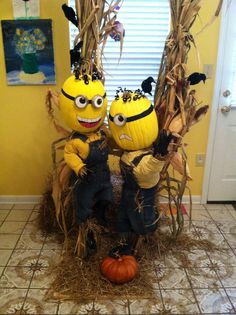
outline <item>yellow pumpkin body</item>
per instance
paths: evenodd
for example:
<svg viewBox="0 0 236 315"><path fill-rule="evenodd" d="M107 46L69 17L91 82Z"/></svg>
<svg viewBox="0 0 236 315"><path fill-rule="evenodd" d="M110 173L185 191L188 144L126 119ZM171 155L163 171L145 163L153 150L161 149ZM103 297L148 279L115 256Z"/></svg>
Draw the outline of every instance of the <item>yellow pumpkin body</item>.
<svg viewBox="0 0 236 315"><path fill-rule="evenodd" d="M62 87L62 91L60 94L60 105L61 113L65 122L71 129L80 133L90 133L95 131L102 125L104 120L106 116L107 103L108 103L104 87L101 81L88 79L88 83L87 85L83 79L76 79L74 75L68 78L64 83ZM87 99L89 103L83 108L79 108L76 104L76 99L78 99L78 95ZM101 107L98 108L94 107L92 101L98 96L103 99L103 103Z"/></svg>
<svg viewBox="0 0 236 315"><path fill-rule="evenodd" d="M132 100L124 102L123 97L120 97L112 102L109 115L109 125L111 132L112 136L119 147L125 150L138 150L150 147L156 139L158 135L158 123L156 114L152 106L150 101L145 97L136 98L137 94L133 91L130 95ZM127 120L124 125L118 125L116 122L116 118L119 114L123 115Z"/></svg>
<svg viewBox="0 0 236 315"><path fill-rule="evenodd" d="M100 266L101 267L101 271L104 276L112 282L119 284L125 283L131 281L137 274L139 269L138 264L136 260L133 256L125 255L123 256L118 257L120 258L105 257Z"/></svg>

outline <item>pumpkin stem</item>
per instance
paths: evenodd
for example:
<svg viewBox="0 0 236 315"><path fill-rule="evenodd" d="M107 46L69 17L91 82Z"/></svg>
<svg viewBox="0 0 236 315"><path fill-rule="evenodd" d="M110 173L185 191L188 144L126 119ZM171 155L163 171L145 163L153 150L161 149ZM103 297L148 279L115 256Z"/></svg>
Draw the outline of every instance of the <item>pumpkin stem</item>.
<svg viewBox="0 0 236 315"><path fill-rule="evenodd" d="M114 258L120 260L118 261L123 260L121 258L121 254L120 256L119 251L118 251L113 254Z"/></svg>

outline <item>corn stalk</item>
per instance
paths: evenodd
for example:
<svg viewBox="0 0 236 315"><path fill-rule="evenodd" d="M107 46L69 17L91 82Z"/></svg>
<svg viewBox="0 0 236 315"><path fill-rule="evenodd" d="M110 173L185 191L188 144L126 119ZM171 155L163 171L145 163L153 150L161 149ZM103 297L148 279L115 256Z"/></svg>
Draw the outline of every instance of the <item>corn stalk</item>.
<svg viewBox="0 0 236 315"><path fill-rule="evenodd" d="M165 129L173 133L176 137L172 146L172 157L180 147L183 149L182 141L184 136L194 124L198 122L206 113L208 109L207 105L198 108L199 105L196 99L195 92L191 88L186 76L188 54L192 46L196 47L194 39L191 33L191 29L196 19L203 4L203 0L169 0L171 15L171 30L166 40L156 87L154 98L155 109L158 117L160 130ZM166 162L162 170L159 185L159 193L168 197L169 207L171 213L171 205L174 204L177 209L177 219L172 214L172 234L175 239L181 233L183 226L183 216L181 208L182 199L188 178L187 161L187 156L182 149L182 177L179 181L169 176L169 167L171 163L171 156ZM223 0L220 0L215 15L218 16ZM190 199L190 209L191 207L191 197Z"/></svg>
<svg viewBox="0 0 236 315"><path fill-rule="evenodd" d="M71 183L70 179L72 171L60 157L62 150L64 150L65 143L71 135L71 131L64 128L57 119L57 113L60 109L59 96L59 92L54 92L49 89L46 96L46 106L48 115L56 130L62 137L52 143L52 151L53 170L49 185L49 189L51 197L49 201L55 206L51 209L54 220L52 224L58 228L64 233L65 239L64 246L67 248L69 236L74 230L78 232L78 236L76 246L76 251L78 256L82 257L86 256L86 250L85 245L88 228L93 229L97 238L98 233L96 225L89 220L83 225L79 231L76 222L76 216L72 201L73 190L76 183ZM101 57L108 37L113 29L116 18L116 8L122 0L110 0L109 4L104 0L76 0L76 11L78 19L78 34L75 39L74 46L82 41L81 56L81 61L76 70L81 74L92 75L94 71L98 73L103 77L103 73ZM42 216L48 216L48 194L45 194L45 200L42 200ZM123 35L121 34L121 49L122 51Z"/></svg>
<svg viewBox="0 0 236 315"><path fill-rule="evenodd" d="M97 70L96 71L101 74L103 73L101 55L102 57L103 52L107 39L113 28L116 20L116 13L115 9L119 4L123 0L112 0L109 5L105 6L106 0L76 0L76 9L79 22L78 25L79 32L75 39L74 45L81 41L83 42L81 52L81 63L79 68L80 74L84 73L92 75L93 71Z"/></svg>

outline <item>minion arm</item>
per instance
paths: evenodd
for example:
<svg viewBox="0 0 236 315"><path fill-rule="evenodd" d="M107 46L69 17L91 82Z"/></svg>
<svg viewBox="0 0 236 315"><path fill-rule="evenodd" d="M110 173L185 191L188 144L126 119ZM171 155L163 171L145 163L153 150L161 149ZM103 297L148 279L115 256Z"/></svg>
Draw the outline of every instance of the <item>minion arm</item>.
<svg viewBox="0 0 236 315"><path fill-rule="evenodd" d="M158 181L160 176L159 175L162 168L164 164L164 162L157 159L150 154L142 158L141 162L137 165L139 166L134 167L134 174L141 188L150 188L156 185Z"/></svg>
<svg viewBox="0 0 236 315"><path fill-rule="evenodd" d="M78 175L81 168L87 165L83 163L84 158L85 160L88 155L89 151L89 144L85 143L79 139L72 139L66 143L64 151L64 157L65 161L70 168Z"/></svg>

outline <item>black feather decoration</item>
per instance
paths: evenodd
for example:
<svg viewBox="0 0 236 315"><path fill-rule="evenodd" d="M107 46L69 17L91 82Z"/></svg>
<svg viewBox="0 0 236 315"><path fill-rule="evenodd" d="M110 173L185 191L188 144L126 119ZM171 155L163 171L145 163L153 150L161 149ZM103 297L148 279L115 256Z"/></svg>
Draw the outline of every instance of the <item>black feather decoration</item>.
<svg viewBox="0 0 236 315"><path fill-rule="evenodd" d="M63 4L62 7L62 9L66 18L71 22L77 27L78 27L78 19L76 14L73 8L68 6L67 4Z"/></svg>

